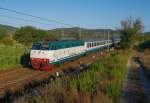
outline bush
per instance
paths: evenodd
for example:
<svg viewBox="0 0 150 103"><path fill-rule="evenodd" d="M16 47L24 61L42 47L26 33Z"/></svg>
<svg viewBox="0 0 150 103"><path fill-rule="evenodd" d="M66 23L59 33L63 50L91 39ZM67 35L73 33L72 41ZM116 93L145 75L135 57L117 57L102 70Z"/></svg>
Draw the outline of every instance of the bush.
<svg viewBox="0 0 150 103"><path fill-rule="evenodd" d="M6 45L2 45L1 43L0 48L0 70L3 69L7 69L12 68L17 66L21 66L21 63L20 63L22 55L23 55L28 52L29 49L28 48L24 46L19 44L15 44L12 46Z"/></svg>
<svg viewBox="0 0 150 103"><path fill-rule="evenodd" d="M14 44L14 40L12 38L12 34L7 31L7 30L0 28L0 43L6 45L13 45Z"/></svg>

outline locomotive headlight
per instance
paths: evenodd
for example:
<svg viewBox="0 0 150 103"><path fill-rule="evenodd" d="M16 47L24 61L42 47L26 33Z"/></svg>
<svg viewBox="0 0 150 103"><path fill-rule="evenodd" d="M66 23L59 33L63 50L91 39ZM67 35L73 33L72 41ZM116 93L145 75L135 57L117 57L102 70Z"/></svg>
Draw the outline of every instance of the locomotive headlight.
<svg viewBox="0 0 150 103"><path fill-rule="evenodd" d="M32 61L34 61L34 58L31 58Z"/></svg>

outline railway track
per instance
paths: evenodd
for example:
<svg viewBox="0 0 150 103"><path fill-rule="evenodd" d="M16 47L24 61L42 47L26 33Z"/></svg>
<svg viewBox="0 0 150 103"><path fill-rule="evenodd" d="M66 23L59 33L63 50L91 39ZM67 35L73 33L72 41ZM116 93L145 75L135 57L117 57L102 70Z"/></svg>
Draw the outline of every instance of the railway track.
<svg viewBox="0 0 150 103"><path fill-rule="evenodd" d="M30 82L32 82L34 80L42 79L48 77L50 75L54 75L54 73L59 72L63 73L66 70L71 67L77 67L74 69L79 69L80 64L82 63L86 64L90 64L93 60L99 58L104 56L102 55L106 55L106 52L103 52L103 54L99 52L95 52L97 53L92 53L86 56L78 58L77 60L71 61L66 62L58 67L54 68L54 70L52 71L47 72L43 71L33 70L26 68L22 69L18 69L3 73L0 73L0 96L3 96L7 90L17 91L19 88L23 88L24 86Z"/></svg>

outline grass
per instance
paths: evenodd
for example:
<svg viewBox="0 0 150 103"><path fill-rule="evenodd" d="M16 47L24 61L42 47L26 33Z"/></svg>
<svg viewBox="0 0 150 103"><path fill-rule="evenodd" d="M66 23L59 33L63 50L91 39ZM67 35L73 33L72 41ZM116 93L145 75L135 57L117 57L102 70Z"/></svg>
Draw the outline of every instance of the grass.
<svg viewBox="0 0 150 103"><path fill-rule="evenodd" d="M71 83L73 87L74 88L78 88L78 86L80 87L81 91L86 92L94 92L97 87L98 89L98 86L102 87L102 88L104 92L105 93L114 100L116 101L121 94L122 84L122 83L125 77L126 59L122 55L118 54L112 54L112 55L107 57L103 59L101 59L97 61L91 65L89 70L86 72L82 74L77 77L73 78L73 81L72 79Z"/></svg>
<svg viewBox="0 0 150 103"><path fill-rule="evenodd" d="M125 73L127 60L127 53L126 53L120 52L122 53L112 53L112 54L108 56L98 60L91 65L86 72L83 72L78 75L71 77L60 78L55 80L55 81L50 84L43 85L34 91L35 93L24 92L25 96L22 98L15 100L19 103L47 103L45 102L52 103L117 103L119 99L121 94L123 81L125 77Z"/></svg>
<svg viewBox="0 0 150 103"><path fill-rule="evenodd" d="M19 66L21 66L21 60L24 54L26 54L28 52L28 48L20 44L12 45L14 46L10 46L2 45L1 43L0 48L0 70L4 70L12 68Z"/></svg>

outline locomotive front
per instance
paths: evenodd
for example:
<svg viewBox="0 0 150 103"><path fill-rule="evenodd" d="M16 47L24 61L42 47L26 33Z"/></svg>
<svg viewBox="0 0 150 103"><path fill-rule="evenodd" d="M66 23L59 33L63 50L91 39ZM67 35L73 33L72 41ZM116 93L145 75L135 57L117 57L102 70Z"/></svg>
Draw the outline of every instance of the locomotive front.
<svg viewBox="0 0 150 103"><path fill-rule="evenodd" d="M51 65L50 62L51 60L52 62L53 51L49 50L48 43L34 43L32 46L32 48L30 52L30 58L31 64L34 69L38 69L45 70L47 71L52 69L53 67L52 63Z"/></svg>

